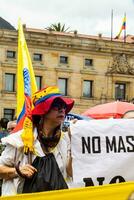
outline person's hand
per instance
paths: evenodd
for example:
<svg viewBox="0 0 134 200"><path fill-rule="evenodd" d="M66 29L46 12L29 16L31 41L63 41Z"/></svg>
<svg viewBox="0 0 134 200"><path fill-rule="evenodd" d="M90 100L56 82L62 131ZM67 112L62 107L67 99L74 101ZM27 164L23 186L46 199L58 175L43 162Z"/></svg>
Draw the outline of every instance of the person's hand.
<svg viewBox="0 0 134 200"><path fill-rule="evenodd" d="M19 167L19 171L22 175L23 176L29 178L31 178L36 171L37 173L37 169L32 166L33 165L27 164L26 165L20 166Z"/></svg>

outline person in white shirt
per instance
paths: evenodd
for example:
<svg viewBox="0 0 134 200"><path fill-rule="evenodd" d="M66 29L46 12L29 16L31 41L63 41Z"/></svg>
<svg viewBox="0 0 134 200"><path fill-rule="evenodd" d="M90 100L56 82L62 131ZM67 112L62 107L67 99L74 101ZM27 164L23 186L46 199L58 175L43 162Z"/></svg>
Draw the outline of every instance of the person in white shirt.
<svg viewBox="0 0 134 200"><path fill-rule="evenodd" d="M28 156L24 152L24 146L23 141L21 135L23 130L19 131L16 133L12 134L7 137L2 139L2 143L7 146L6 147L0 158L0 176L3 180L2 191L2 196L9 195L14 195L18 193L36 192L52 190L59 189L64 189L68 188L67 182L67 178L72 176L71 160L70 149L70 134L61 132L61 125L64 120L65 116L72 108L74 104L74 100L67 98L63 97L60 93L58 88L53 86L54 87L47 87L35 93L33 100L34 107L32 111L32 118L34 127L33 131L34 137L34 152L31 157L33 163L29 163Z"/></svg>

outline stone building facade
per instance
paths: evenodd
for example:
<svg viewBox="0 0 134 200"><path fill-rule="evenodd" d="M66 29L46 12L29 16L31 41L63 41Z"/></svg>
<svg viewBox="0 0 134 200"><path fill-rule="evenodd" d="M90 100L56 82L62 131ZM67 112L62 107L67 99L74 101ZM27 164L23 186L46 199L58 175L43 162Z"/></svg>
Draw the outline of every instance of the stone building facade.
<svg viewBox="0 0 134 200"><path fill-rule="evenodd" d="M75 101L75 105L72 112L80 114L92 106L103 103L118 100L129 101L133 101L134 95L134 50L133 37L129 35L125 44L122 40L115 40L111 41L110 38L105 38L100 35L96 36L83 35L75 33L68 33L52 32L45 30L35 29L31 29L24 27L25 36L30 53L39 89L40 88L46 85L58 85L65 96L73 98ZM0 29L0 106L0 117L6 117L11 118L15 115L16 107L16 91L17 85L16 81L17 61L17 42L18 38L16 30Z"/></svg>

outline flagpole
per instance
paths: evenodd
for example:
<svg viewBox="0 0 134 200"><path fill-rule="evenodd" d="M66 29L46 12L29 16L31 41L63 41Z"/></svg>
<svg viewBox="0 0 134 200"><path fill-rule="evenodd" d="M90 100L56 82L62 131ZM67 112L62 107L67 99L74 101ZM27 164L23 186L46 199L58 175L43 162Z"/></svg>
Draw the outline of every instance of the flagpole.
<svg viewBox="0 0 134 200"><path fill-rule="evenodd" d="M113 39L113 8L111 11L111 42Z"/></svg>

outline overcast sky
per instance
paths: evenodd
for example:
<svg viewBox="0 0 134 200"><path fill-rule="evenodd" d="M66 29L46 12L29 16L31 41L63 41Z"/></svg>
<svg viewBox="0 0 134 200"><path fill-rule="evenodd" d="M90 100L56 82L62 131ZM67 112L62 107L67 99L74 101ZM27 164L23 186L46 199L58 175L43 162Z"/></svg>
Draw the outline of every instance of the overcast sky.
<svg viewBox="0 0 134 200"><path fill-rule="evenodd" d="M111 10L113 9L114 14L113 23L113 35L115 36L119 32L124 14L126 11L127 21L127 34L134 34L134 0L0 0L0 16L9 22L17 29L17 23L19 16L21 19L23 24L26 24L27 27L31 27L44 29L53 23L61 22L62 24L66 23L66 27L70 27L70 30L76 30L81 33L92 35L97 35L102 32L103 36L106 36L110 37L111 31Z"/></svg>

